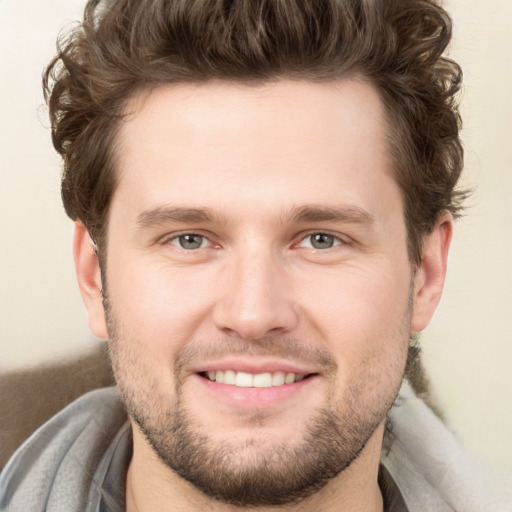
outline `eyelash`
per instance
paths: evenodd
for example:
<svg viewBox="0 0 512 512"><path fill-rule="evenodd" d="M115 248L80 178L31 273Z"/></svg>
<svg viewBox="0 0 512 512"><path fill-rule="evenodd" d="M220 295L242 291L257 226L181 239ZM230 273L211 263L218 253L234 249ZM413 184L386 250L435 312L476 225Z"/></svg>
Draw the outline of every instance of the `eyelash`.
<svg viewBox="0 0 512 512"><path fill-rule="evenodd" d="M211 243L209 244L214 244L210 238L206 235L201 233L195 232L186 231L186 232L177 233L163 239L162 242L163 245L174 245L180 249L187 251L192 251L205 247L199 247L196 249L187 249L171 242L175 241L179 241L180 237L191 236L196 236L202 238L202 242L206 240Z"/></svg>
<svg viewBox="0 0 512 512"><path fill-rule="evenodd" d="M321 251L325 251L329 249L332 249L336 247L349 244L345 237L343 237L338 234L331 233L327 231L313 231L315 232L310 232L302 236L299 241L293 245L298 246L308 240L310 240L316 235L321 235L327 237L333 238L333 246L324 248L310 247L306 247L309 249Z"/></svg>

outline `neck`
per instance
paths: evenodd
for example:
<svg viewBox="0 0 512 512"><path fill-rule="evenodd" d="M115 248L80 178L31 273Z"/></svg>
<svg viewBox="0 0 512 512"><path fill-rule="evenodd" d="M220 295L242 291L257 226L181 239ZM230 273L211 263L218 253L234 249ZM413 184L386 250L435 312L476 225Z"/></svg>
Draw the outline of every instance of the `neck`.
<svg viewBox="0 0 512 512"><path fill-rule="evenodd" d="M207 496L176 474L162 463L137 427L132 422L134 446L133 455L128 471L126 493L127 512L143 512L155 510L166 512L179 510L183 512L193 512L199 510L207 510L213 512L239 512L244 509L253 512L275 511L276 507L239 507L220 502ZM298 502L278 508L284 512L302 512L316 510L327 512L342 510L352 511L383 512L382 496L378 484L378 472L384 428L383 424L378 427L357 458L350 466L312 496Z"/></svg>

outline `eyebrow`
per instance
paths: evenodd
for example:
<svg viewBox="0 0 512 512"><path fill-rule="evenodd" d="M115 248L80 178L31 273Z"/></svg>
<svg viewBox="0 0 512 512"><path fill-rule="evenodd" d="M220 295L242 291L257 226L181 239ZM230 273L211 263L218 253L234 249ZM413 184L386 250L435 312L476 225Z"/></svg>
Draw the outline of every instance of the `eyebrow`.
<svg viewBox="0 0 512 512"><path fill-rule="evenodd" d="M142 229L172 222L198 224L202 223L225 222L225 220L217 213L208 208L193 208L179 207L161 206L150 210L146 210L138 215L136 224L138 229Z"/></svg>
<svg viewBox="0 0 512 512"><path fill-rule="evenodd" d="M333 222L342 222L346 223L372 225L375 221L375 217L370 213L359 206L351 205L342 205L338 207L328 207L320 205L306 205L292 209L289 215L288 222L293 223L320 222L330 221Z"/></svg>
<svg viewBox="0 0 512 512"><path fill-rule="evenodd" d="M355 224L372 225L375 220L374 216L367 211L355 205L342 205L338 207L331 207L320 205L304 205L299 207L294 207L287 214L281 215L280 220L281 224L293 224L313 222L341 222ZM223 224L227 223L227 218L208 208L195 208L164 206L160 206L144 211L138 215L136 225L139 230L173 222L188 224L215 223Z"/></svg>

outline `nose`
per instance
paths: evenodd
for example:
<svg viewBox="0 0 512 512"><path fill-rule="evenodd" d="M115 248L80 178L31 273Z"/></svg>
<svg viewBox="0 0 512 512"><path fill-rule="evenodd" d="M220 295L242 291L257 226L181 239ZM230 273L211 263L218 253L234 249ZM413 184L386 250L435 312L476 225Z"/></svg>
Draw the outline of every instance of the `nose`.
<svg viewBox="0 0 512 512"><path fill-rule="evenodd" d="M224 282L219 284L220 297L214 306L213 319L217 328L227 335L236 336L248 340L257 340L267 336L281 334L292 331L296 326L299 320L298 309L294 303L290 286L287 285L286 270L281 262L268 251L248 251L233 257L225 269Z"/></svg>

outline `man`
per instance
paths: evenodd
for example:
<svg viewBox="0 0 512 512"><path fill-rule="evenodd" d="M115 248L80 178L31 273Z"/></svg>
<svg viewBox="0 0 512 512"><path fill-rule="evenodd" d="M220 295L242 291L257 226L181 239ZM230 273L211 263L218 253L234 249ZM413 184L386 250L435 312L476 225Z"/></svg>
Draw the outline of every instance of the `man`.
<svg viewBox="0 0 512 512"><path fill-rule="evenodd" d="M450 17L432 0L347 1L241 0L234 2L119 0L88 3L83 24L65 39L45 78L55 146L64 159L62 194L67 213L75 222L74 254L77 275L93 334L107 340L118 392L111 389L90 393L67 408L36 433L11 460L0 481L2 510L117 510L140 511L249 510L365 511L484 510L483 500L453 438L404 380L405 371L414 376L414 338L430 321L442 293L453 221L464 195L455 188L463 165L455 97L460 85L459 66L441 56L450 39Z"/></svg>

